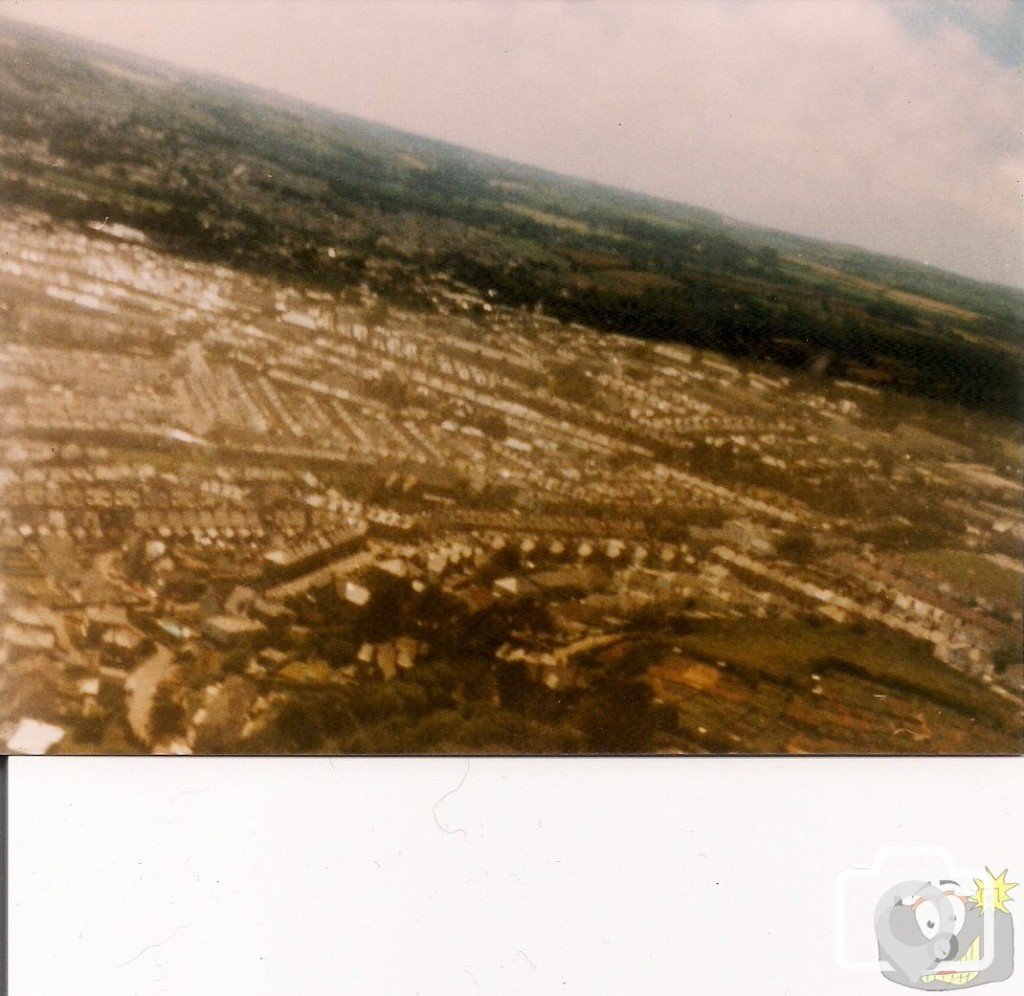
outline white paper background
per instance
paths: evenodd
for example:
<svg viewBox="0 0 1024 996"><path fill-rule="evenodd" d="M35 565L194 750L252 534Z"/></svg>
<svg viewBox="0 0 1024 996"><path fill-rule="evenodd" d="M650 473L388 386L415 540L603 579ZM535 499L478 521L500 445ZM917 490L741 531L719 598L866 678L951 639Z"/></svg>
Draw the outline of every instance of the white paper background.
<svg viewBox="0 0 1024 996"><path fill-rule="evenodd" d="M772 994L891 994L900 991L879 976L843 972L834 961L834 879L847 866L868 862L885 846L942 846L966 866L1008 867L1011 881L1024 880L1024 768L1020 759L757 759L495 760L59 759L11 760L10 938L11 994L424 994ZM1017 977L985 993L1018 993L1023 975L1024 895L1017 895Z"/></svg>

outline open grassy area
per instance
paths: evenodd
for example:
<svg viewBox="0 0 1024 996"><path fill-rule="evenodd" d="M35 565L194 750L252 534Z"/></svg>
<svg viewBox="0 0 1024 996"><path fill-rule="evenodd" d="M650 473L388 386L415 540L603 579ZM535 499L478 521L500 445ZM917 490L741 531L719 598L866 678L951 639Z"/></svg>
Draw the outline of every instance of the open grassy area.
<svg viewBox="0 0 1024 996"><path fill-rule="evenodd" d="M979 316L976 312L925 296L895 289L879 282L860 277L826 265L786 256L786 261L812 273L822 276L828 280L877 299L878 295L884 295L888 299L916 310L930 312L964 321L976 321Z"/></svg>
<svg viewBox="0 0 1024 996"><path fill-rule="evenodd" d="M907 292L889 289L887 295L890 299L913 308L924 310L965 321L973 321L979 319L977 313L940 301Z"/></svg>
<svg viewBox="0 0 1024 996"><path fill-rule="evenodd" d="M592 230L588 224L577 219L555 214L513 202L503 202L503 206L508 210L518 213L539 223L582 234L590 234Z"/></svg>
<svg viewBox="0 0 1024 996"><path fill-rule="evenodd" d="M638 295L649 289L670 288L679 287L678 282L667 276L657 273L626 269L603 269L596 277L597 282L620 293L632 295Z"/></svg>
<svg viewBox="0 0 1024 996"><path fill-rule="evenodd" d="M685 650L700 658L725 660L742 672L749 672L779 681L804 678L812 671L811 662L824 657L835 657L874 668L884 678L892 674L931 673L941 666L933 658L928 645L883 631L869 630L865 632L827 622L813 623L802 620L778 619L717 622L701 625L697 631L681 638L680 643Z"/></svg>
<svg viewBox="0 0 1024 996"><path fill-rule="evenodd" d="M948 550L916 552L907 557L908 562L915 567L938 574L956 590L969 596L983 598L994 602L1019 606L1022 595L1022 575L1011 569L997 565L981 554L966 551Z"/></svg>
<svg viewBox="0 0 1024 996"><path fill-rule="evenodd" d="M861 630L826 622L816 623L801 620L781 619L709 623L678 640L682 649L699 660L728 662L738 673L779 682L804 683L823 659L834 658L848 663L853 671L907 694L915 695L978 718L997 728L1018 728L1013 707L974 681L934 659L928 644L880 629Z"/></svg>

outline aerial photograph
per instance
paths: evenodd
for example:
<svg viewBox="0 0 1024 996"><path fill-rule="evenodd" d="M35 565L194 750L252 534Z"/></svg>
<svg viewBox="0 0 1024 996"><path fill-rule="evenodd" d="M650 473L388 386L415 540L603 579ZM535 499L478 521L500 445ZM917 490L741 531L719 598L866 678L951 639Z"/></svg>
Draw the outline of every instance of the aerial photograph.
<svg viewBox="0 0 1024 996"><path fill-rule="evenodd" d="M1020 755L1024 749L1022 425L1024 302L1024 6L1018 3L753 0L644 3L0 3L0 754Z"/></svg>

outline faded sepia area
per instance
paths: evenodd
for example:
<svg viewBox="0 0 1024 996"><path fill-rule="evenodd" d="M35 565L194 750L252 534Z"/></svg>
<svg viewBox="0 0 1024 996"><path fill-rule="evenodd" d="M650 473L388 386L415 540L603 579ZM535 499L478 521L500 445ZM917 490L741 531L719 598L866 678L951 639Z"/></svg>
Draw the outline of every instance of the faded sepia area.
<svg viewBox="0 0 1024 996"><path fill-rule="evenodd" d="M0 747L10 753L1020 753L1022 744L1021 419L1021 274L999 269L1000 231L1019 231L1020 215L972 229L945 224L947 269L732 219L711 209L548 172L4 20L0 24ZM890 249L891 225L879 224L876 249ZM715 5L664 5L675 17Z"/></svg>

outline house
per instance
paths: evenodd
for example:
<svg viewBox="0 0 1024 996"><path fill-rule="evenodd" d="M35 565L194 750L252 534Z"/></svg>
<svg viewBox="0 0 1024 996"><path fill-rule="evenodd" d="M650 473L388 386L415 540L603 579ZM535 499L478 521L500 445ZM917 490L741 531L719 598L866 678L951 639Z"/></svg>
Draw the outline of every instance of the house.
<svg viewBox="0 0 1024 996"><path fill-rule="evenodd" d="M399 668L407 670L414 666L417 657L424 645L418 641L407 637L400 637L395 641L396 655L396 662Z"/></svg>
<svg viewBox="0 0 1024 996"><path fill-rule="evenodd" d="M84 615L83 624L83 636L88 643L96 643L100 641L106 630L129 626L129 620L126 608L122 605L109 604L87 605Z"/></svg>
<svg viewBox="0 0 1024 996"><path fill-rule="evenodd" d="M0 640L4 649L6 659L13 661L26 655L37 653L41 651L50 651L54 649L56 641L54 633L50 630L28 626L9 620L4 626Z"/></svg>
<svg viewBox="0 0 1024 996"><path fill-rule="evenodd" d="M289 663L293 658L294 655L269 647L260 651L257 658L260 664L267 668L277 670Z"/></svg>
<svg viewBox="0 0 1024 996"><path fill-rule="evenodd" d="M206 618L201 625L201 632L215 644L224 649L246 648L253 649L264 642L267 634L267 628L262 622L235 615L217 615Z"/></svg>
<svg viewBox="0 0 1024 996"><path fill-rule="evenodd" d="M250 608L257 597L256 591L248 586L239 585L234 587L224 602L225 613L232 615L239 615L245 613Z"/></svg>
<svg viewBox="0 0 1024 996"><path fill-rule="evenodd" d="M12 754L31 755L44 755L65 736L65 731L60 727L36 720L27 718L21 720L7 741L7 751Z"/></svg>
<svg viewBox="0 0 1024 996"><path fill-rule="evenodd" d="M261 598L257 598L251 603L250 611L255 618L266 625L271 631L282 631L296 621L296 615L294 611L277 602L271 602Z"/></svg>
<svg viewBox="0 0 1024 996"><path fill-rule="evenodd" d="M394 643L388 642L378 646L376 650L377 665L384 680L389 681L393 680L397 674L397 653Z"/></svg>
<svg viewBox="0 0 1024 996"><path fill-rule="evenodd" d="M379 561L376 566L376 569L391 577L401 579L407 577L409 573L409 563L404 559L399 557L395 557Z"/></svg>
<svg viewBox="0 0 1024 996"><path fill-rule="evenodd" d="M102 634L100 644L104 659L109 663L125 666L133 662L142 653L152 645L152 640L143 632L131 625L107 628Z"/></svg>
<svg viewBox="0 0 1024 996"><path fill-rule="evenodd" d="M369 589L355 582L338 579L338 592L345 601L357 607L361 608L368 604L372 596Z"/></svg>

